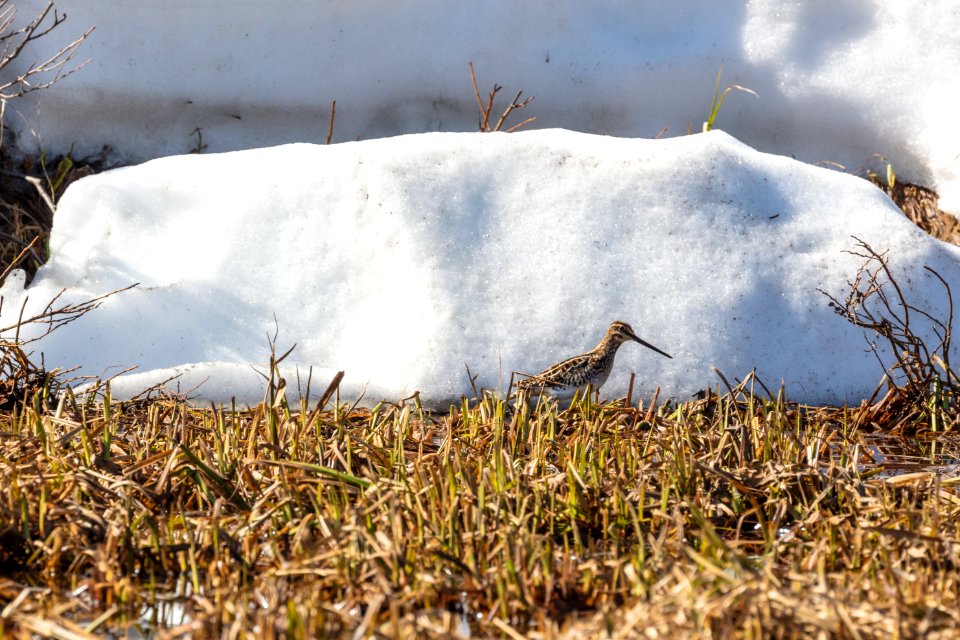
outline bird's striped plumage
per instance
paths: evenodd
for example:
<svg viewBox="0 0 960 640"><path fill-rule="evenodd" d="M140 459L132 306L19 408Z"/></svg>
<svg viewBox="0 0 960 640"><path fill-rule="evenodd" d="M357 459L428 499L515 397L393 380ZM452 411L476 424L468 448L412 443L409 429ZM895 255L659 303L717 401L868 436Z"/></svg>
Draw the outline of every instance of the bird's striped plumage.
<svg viewBox="0 0 960 640"><path fill-rule="evenodd" d="M612 369L616 354L620 346L627 341L635 341L669 358L673 357L637 337L629 324L617 321L611 324L602 340L594 349L586 353L567 359L517 383L518 392L533 395L547 394L564 397L571 396L578 390L582 391L588 385L597 390L605 383Z"/></svg>

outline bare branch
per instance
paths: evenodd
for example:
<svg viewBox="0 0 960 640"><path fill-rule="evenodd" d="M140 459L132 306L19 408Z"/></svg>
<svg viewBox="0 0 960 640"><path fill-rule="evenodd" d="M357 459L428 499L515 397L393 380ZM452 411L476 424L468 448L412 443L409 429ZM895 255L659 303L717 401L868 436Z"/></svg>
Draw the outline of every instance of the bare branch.
<svg viewBox="0 0 960 640"><path fill-rule="evenodd" d="M24 346L42 338L59 328L78 319L88 312L100 306L106 298L136 286L135 284L80 303L57 303L65 291L61 291L45 306L44 311L24 319L27 301L26 297L21 307L17 323L0 330L0 408L22 401L31 394L47 388L52 384L64 384L63 375L73 370L45 370L42 358L39 366L32 361L29 354L25 352ZM21 330L24 326L36 323L45 324L40 335L24 341L20 340ZM2 336L12 330L14 334L12 340ZM0 298L0 308L4 299ZM52 397L45 393L44 397Z"/></svg>
<svg viewBox="0 0 960 640"><path fill-rule="evenodd" d="M853 325L873 332L884 339L889 345L896 363L885 369L892 385L894 380L889 376L897 370L902 376L902 386L894 386L891 393L885 394L883 402L900 401L903 406L901 415L914 417L942 410L931 407L944 405L942 401L947 396L954 407L960 391L960 377L951 369L949 353L951 348L953 313L952 291L945 279L931 267L925 267L926 271L940 282L946 294L948 308L946 321L935 316L932 312L909 303L904 292L890 269L887 253L879 253L862 240L855 237L857 248L848 253L865 259L853 280L849 282L850 290L843 302L821 290L827 296L834 311ZM938 342L929 345L923 336L924 332L932 333ZM918 319L926 323L925 331L921 332L916 326ZM874 342L869 344L879 359Z"/></svg>
<svg viewBox="0 0 960 640"><path fill-rule="evenodd" d="M135 283L128 286L79 303L67 303L57 306L58 301L66 290L61 290L44 308L41 312L26 318L22 318L29 296L25 297L21 307L21 315L17 323L0 329L0 335L16 329L16 344L24 345L41 339L57 329L78 319L90 311L101 306L105 299L119 293L136 287L140 283ZM19 338L19 331L24 325L42 323L48 325L43 334L21 342ZM0 337L0 349L11 344Z"/></svg>
<svg viewBox="0 0 960 640"><path fill-rule="evenodd" d="M46 88L71 74L83 66L86 62L71 67L69 65L73 60L79 47L95 28L91 27L73 41L62 47L54 54L45 60L30 64L25 72L18 74L16 78L0 85L0 101L5 101L39 89ZM67 18L66 14L61 15L54 9L52 0L45 7L32 21L18 29L11 31L16 10L7 0L0 0L0 42L3 46L0 56L0 70L6 68L10 63L21 55L27 45L49 34L63 23ZM47 20L52 11L52 22Z"/></svg>
<svg viewBox="0 0 960 640"><path fill-rule="evenodd" d="M498 84L494 84L485 104L481 98L472 62L469 62L469 68L476 102L480 111L479 118L479 131L486 132L501 131L506 120L512 111L524 108L533 100L532 96L520 101L522 91L518 92L513 100L501 115L495 125L491 126L490 119L497 93L501 91L503 87ZM512 132L527 124L534 121L537 117L532 117L508 128L506 132Z"/></svg>
<svg viewBox="0 0 960 640"><path fill-rule="evenodd" d="M31 253L34 247L40 241L40 236L35 236L33 239L3 271L0 275L0 282L3 282L9 274L24 257L30 253ZM0 308L2 308L2 299L0 299Z"/></svg>

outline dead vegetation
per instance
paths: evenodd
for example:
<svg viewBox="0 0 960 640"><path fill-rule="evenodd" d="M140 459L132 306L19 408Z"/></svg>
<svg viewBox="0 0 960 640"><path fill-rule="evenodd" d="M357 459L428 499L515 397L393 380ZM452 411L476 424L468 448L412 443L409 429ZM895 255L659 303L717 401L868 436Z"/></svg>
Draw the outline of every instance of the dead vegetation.
<svg viewBox="0 0 960 640"><path fill-rule="evenodd" d="M908 218L915 224L933 237L955 245L960 245L960 223L955 216L940 209L938 195L929 188L895 179L889 171L887 178L882 180L876 173L868 173L868 179L886 193Z"/></svg>
<svg viewBox="0 0 960 640"><path fill-rule="evenodd" d="M16 70L10 79L0 83L0 105L6 106L7 101L31 92L47 88L76 71L83 64L74 64L74 59L80 46L93 30L92 26L78 37L60 48L56 53L44 59L39 59ZM36 15L21 26L16 25L16 5L9 0L0 0L0 70L5 70L18 60L30 44L47 36L61 26L66 19L66 15L58 13L52 0Z"/></svg>
<svg viewBox="0 0 960 640"><path fill-rule="evenodd" d="M36 164L28 158L16 163L8 154L11 135L5 129L5 117L8 104L26 94L48 88L81 68L84 63L75 61L79 48L92 31L92 27L45 59L34 56L33 62L23 63L32 53L32 44L53 34L67 19L66 14L59 14L51 0L31 19L18 24L16 5L8 0L0 0L0 74L4 79L0 84L0 264L11 265L19 255L18 264L30 278L47 259L46 249L56 201L71 181L93 172L89 166L75 166L69 154L51 164L43 154Z"/></svg>
<svg viewBox="0 0 960 640"><path fill-rule="evenodd" d="M942 319L929 309L919 307L908 301L890 267L887 254L878 252L857 237L857 246L850 253L865 260L850 284L849 294L842 301L824 291L836 313L855 326L862 328L887 375L872 397L852 416L855 427L868 427L875 423L890 425L901 431L910 431L918 428L953 429L958 426L957 400L960 395L960 381L950 362L954 316L952 291L948 283L939 273L927 266L922 267L928 277L936 279L943 288L946 312ZM876 344L875 339L885 342L893 359L892 365L884 365Z"/></svg>
<svg viewBox="0 0 960 640"><path fill-rule="evenodd" d="M497 119L495 123L490 121L492 117L496 117L493 112L496 96L504 87L495 83L485 102L481 97L472 62L469 67L475 97L479 111L479 132L490 132L501 131L512 132L536 120L536 116L530 117L506 129L503 128L508 118L514 111L526 108L534 98L531 96L521 100L522 90L517 92L514 98Z"/></svg>
<svg viewBox="0 0 960 640"><path fill-rule="evenodd" d="M675 405L576 402L566 412L549 405L513 414L491 395L453 408L448 415L427 415L415 405L382 404L371 411L324 405L290 407L279 392L272 403L244 412L231 407L197 408L173 399L127 404L63 396L50 411L33 398L4 413L0 438L0 535L4 542L0 624L12 636L115 633L134 625L163 637L234 637L247 634L296 637L343 635L385 637L562 637L575 635L627 637L950 637L960 620L960 553L957 478L920 465L914 474L884 476L841 410L808 408L755 390L759 382L750 376L725 393ZM957 458L957 442L941 434L929 466ZM156 620L176 602L178 617Z"/></svg>

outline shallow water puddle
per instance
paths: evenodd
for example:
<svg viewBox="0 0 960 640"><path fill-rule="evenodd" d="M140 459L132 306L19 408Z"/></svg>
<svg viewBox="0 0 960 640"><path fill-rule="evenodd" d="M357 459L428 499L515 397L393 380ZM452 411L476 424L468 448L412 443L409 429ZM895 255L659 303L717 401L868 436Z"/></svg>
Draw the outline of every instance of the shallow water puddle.
<svg viewBox="0 0 960 640"><path fill-rule="evenodd" d="M927 472L951 477L960 475L960 439L954 434L939 435L935 438L926 438L922 439L884 434L861 434L860 439L862 452L860 469L864 472L874 469L880 469L873 477L886 478L919 472Z"/></svg>

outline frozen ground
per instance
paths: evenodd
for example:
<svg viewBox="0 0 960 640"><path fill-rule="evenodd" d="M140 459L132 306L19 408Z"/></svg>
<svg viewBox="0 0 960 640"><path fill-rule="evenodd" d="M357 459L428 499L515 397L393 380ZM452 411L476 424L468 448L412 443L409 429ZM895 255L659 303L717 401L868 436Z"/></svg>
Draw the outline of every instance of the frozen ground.
<svg viewBox="0 0 960 640"><path fill-rule="evenodd" d="M756 367L768 386L785 382L792 397L809 402L857 401L872 391L882 373L862 334L832 313L818 287L842 294L860 261L844 253L856 235L890 254L910 301L942 310L942 292L921 267L933 266L951 282L958 282L957 249L933 240L909 223L879 190L860 179L752 150L721 131L657 141L548 130L512 134L434 133L328 146L302 144L214 155L172 157L83 179L71 186L61 202L51 243L52 257L29 290L28 306L36 310L64 287L68 299L79 301L136 282L140 285L39 343L48 367L83 364L83 373L108 377L136 364L138 371L114 382L114 388L128 395L179 372L173 386L185 391L205 380L197 397L256 402L262 395L261 379L248 363L265 363L268 337L279 326L279 349L297 343L286 374L292 385L313 366L314 392L320 393L336 370L344 369L343 398L352 400L367 385L367 400L398 399L420 389L428 402L442 404L470 391L465 364L486 388L505 385L512 370L533 373L559 359L591 348L614 318L630 322L640 336L674 355L670 361L631 343L623 347L604 395L624 394L630 371L638 373L638 393L649 394L656 385L680 400L717 381L711 366L734 378ZM12 280L3 290L3 325L15 318L24 295Z"/></svg>
<svg viewBox="0 0 960 640"><path fill-rule="evenodd" d="M853 171L866 165L881 166L880 153L892 162L901 177L936 188L946 209L960 213L960 128L956 122L956 99L960 92L960 5L954 0L903 2L899 0L755 0L740 2L691 1L676 3L570 0L543 3L502 0L474 3L427 0L396 2L391 0L247 2L231 0L171 0L159 3L56 0L70 20L17 61L22 64L45 57L90 26L97 27L77 58L91 60L83 70L33 99L9 104L6 121L20 131L20 144L54 153L98 154L106 143L115 157L138 160L186 152L198 144L197 127L209 152L326 139L331 100L337 100L335 140L342 141L429 131L472 131L477 120L467 62L474 62L484 94L495 82L504 86L500 105L518 90L537 97L524 114L540 116L534 126L631 137L676 136L699 130L710 105L716 72L723 60L725 82L750 87L759 97L733 93L721 113L718 126L755 148L811 162L837 162ZM19 0L20 18L32 15L48 0Z"/></svg>

